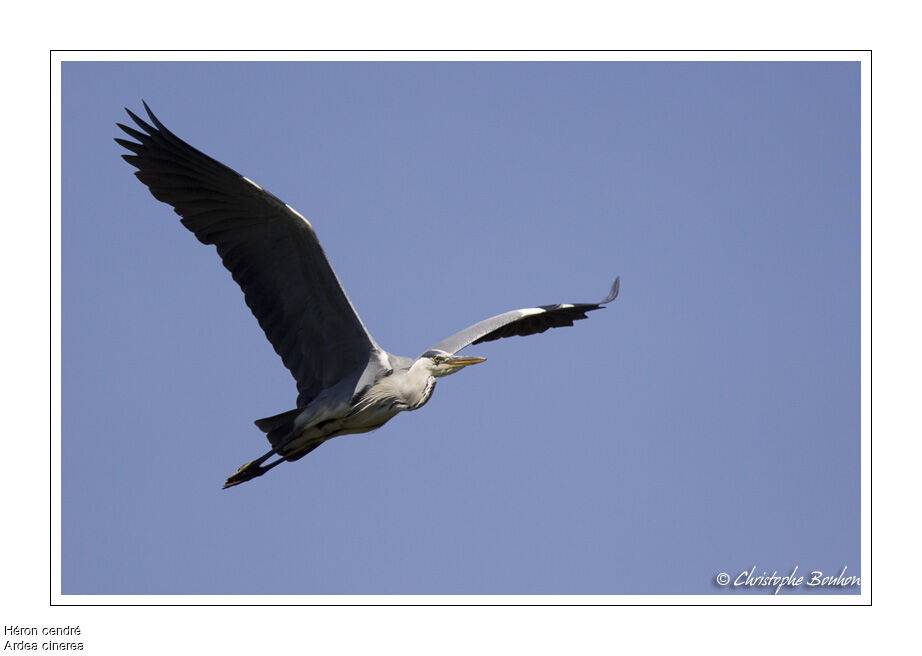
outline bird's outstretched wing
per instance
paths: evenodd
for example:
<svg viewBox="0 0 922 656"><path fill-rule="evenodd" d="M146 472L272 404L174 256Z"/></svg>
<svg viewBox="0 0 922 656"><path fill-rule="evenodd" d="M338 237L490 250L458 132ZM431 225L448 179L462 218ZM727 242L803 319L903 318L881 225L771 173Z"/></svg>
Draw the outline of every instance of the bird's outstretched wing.
<svg viewBox="0 0 922 656"><path fill-rule="evenodd" d="M272 345L298 383L298 407L303 407L321 390L363 370L378 347L359 318L328 261L310 223L295 210L248 179L182 141L162 125L144 103L151 125L126 109L141 131L118 123L120 128L137 141L114 140L133 153L121 156L137 169L135 176L148 187L155 198L171 205L186 227L203 243L215 245L223 263L245 294L246 301Z"/></svg>
<svg viewBox="0 0 922 656"><path fill-rule="evenodd" d="M453 354L469 345L515 336L525 336L545 332L548 328L572 326L574 321L587 318L586 313L600 308L617 297L620 283L620 277L614 281L607 297L597 303L559 304L513 310L481 321L451 336L431 347L430 351L441 351Z"/></svg>

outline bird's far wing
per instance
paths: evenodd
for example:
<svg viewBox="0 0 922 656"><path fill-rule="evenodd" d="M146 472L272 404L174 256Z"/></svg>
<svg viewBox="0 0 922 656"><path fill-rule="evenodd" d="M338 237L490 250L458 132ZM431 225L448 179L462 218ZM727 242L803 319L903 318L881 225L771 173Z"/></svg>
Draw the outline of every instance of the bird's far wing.
<svg viewBox="0 0 922 656"><path fill-rule="evenodd" d="M118 123L120 128L137 141L114 140L133 153L121 156L137 169L135 176L148 187L155 198L172 206L182 222L202 243L215 245L223 263L245 294L246 301L272 345L298 383L298 407L303 407L321 390L366 367L373 352L380 351L359 318L328 261L310 223L295 210L248 179L182 141L163 126L144 103L151 125L126 109L130 117L144 132Z"/></svg>
<svg viewBox="0 0 922 656"><path fill-rule="evenodd" d="M453 354L469 345L515 336L525 336L545 332L548 328L572 326L574 321L587 318L586 313L600 308L617 297L620 283L620 276L614 282L607 297L596 303L546 305L537 307L514 310L483 320L449 337L433 346L430 350L438 350Z"/></svg>

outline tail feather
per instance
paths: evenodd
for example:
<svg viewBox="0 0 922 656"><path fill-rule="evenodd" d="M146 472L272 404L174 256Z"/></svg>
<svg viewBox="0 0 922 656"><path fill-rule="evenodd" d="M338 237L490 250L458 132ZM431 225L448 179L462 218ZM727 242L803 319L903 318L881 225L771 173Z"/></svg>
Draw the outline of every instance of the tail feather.
<svg viewBox="0 0 922 656"><path fill-rule="evenodd" d="M267 434L267 438L273 448L274 448L294 431L294 422L297 417L302 411L299 407L276 415L261 419L255 420L255 425L261 430Z"/></svg>

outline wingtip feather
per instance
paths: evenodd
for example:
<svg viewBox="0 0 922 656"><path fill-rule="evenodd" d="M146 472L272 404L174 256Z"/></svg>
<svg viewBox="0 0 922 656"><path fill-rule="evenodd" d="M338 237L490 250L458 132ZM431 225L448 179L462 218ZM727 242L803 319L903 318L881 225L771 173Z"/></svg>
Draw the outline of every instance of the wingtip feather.
<svg viewBox="0 0 922 656"><path fill-rule="evenodd" d="M603 305L611 302L617 298L619 292L620 284L620 276L617 276L610 289L610 291L607 297L598 304Z"/></svg>
<svg viewBox="0 0 922 656"><path fill-rule="evenodd" d="M153 134L157 132L156 128L155 128L142 119L128 108L125 110L135 123L149 134Z"/></svg>
<svg viewBox="0 0 922 656"><path fill-rule="evenodd" d="M157 118L152 111L146 102L142 98L142 104L148 116L153 124L161 131L165 131L164 127Z"/></svg>

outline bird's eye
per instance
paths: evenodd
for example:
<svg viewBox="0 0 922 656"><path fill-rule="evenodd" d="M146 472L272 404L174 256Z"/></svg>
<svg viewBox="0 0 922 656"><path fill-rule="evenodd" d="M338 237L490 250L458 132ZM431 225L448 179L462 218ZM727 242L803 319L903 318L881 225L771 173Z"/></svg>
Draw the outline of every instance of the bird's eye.
<svg viewBox="0 0 922 656"><path fill-rule="evenodd" d="M444 361L444 357L439 355L433 356L433 358L434 364L440 364Z"/></svg>

